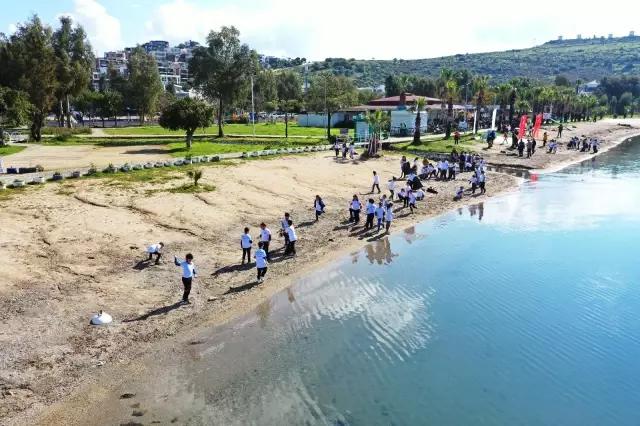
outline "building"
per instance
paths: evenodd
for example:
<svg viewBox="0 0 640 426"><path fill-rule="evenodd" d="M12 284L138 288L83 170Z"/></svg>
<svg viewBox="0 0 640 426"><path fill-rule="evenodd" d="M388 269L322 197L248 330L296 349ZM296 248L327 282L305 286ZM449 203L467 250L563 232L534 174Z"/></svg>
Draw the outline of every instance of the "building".
<svg viewBox="0 0 640 426"><path fill-rule="evenodd" d="M167 41L162 41L156 40L154 41L150 41L141 45L141 47L143 47L147 53L149 53L153 51L166 51L169 47L169 42Z"/></svg>
<svg viewBox="0 0 640 426"><path fill-rule="evenodd" d="M581 95L589 95L595 93L599 86L599 83L595 80L590 82L583 84L578 87L578 94Z"/></svg>

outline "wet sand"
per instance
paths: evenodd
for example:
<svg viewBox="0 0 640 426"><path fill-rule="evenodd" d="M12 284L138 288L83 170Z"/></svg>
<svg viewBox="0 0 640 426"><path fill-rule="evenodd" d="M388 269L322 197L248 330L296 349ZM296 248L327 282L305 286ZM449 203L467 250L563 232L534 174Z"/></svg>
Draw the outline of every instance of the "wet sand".
<svg viewBox="0 0 640 426"><path fill-rule="evenodd" d="M156 192L185 183L184 177L132 186L101 180L48 185L1 203L0 221L13 224L0 235L0 268L4 271L0 283L0 335L3 341L0 377L0 417L9 424L73 424L73 412L92 400L99 401L109 390L94 383L116 382L144 368L135 361L159 347L157 342L184 338L198 328L222 323L254 308L272 294L291 285L297 278L380 237L373 232L363 232L362 225L353 228L347 221L349 199L356 192L362 200L368 198L373 169L380 173L383 191L388 178L398 174L399 157L391 154L372 161L336 161L326 152L310 155L243 162L235 166L207 166L202 183L218 186L215 192L193 195ZM413 216L405 209L396 211L392 232L468 203L480 203L487 197L517 189L520 181L508 175L489 173L487 196L467 197L460 203L451 199L461 179L468 188L466 173L456 182L424 182L439 191L439 195L428 194ZM266 221L274 234L274 261L270 264L267 282L246 291L229 292L229 288L241 289L255 280L255 267L240 267L239 236L247 225L256 240L259 222ZM188 250L194 254L200 277L195 281L192 306L176 307L182 292L178 269L171 263L173 254L183 256ZM282 258L282 240L276 236L282 212L291 211L299 238L296 259ZM511 161L515 167L526 161L538 168L587 157L580 153L548 155L549 159L518 160L498 153L486 155L489 163ZM593 131L609 134L601 148L608 147L640 130L621 128L615 123L595 125ZM145 262L144 245L165 241L165 257L158 267ZM88 326L88 320L101 308L114 316L114 324L104 328ZM316 224L313 219L313 197L322 194L328 212Z"/></svg>

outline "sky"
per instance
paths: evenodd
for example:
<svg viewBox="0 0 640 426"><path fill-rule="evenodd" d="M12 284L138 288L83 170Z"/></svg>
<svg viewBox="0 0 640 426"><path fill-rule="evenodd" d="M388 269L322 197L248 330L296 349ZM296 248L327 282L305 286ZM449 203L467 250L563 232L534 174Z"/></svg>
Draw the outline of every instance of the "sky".
<svg viewBox="0 0 640 426"><path fill-rule="evenodd" d="M176 44L187 40L204 41L207 33L224 25L235 25L240 31L242 40L259 53L276 56L321 60L327 57L338 57L362 59L417 59L459 54L526 48L558 37L575 38L577 34L587 37L607 35L624 36L634 29L640 36L640 22L632 9L639 11L633 0L616 0L591 6L581 0L543 0L521 3L504 0L495 0L489 3L467 0L460 0L451 3L426 1L408 2L381 0L356 1L352 0L295 1L289 0L39 0L0 0L0 31L9 34L32 14L38 14L44 22L55 25L60 15L69 15L85 27L95 51L99 54L112 50L118 50L154 39L167 40Z"/></svg>

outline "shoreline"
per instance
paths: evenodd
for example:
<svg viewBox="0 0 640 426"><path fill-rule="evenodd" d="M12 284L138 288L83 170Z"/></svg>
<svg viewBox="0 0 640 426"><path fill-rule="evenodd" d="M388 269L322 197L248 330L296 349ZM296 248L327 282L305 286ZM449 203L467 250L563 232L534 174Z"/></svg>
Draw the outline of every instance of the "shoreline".
<svg viewBox="0 0 640 426"><path fill-rule="evenodd" d="M62 387L73 391L69 394L64 393L56 398L36 404L19 414L7 424L13 425L30 424L71 424L63 413L81 409L92 398L97 404L107 391L103 386L106 377L111 387L145 371L139 361L166 348L186 341L204 327L223 324L253 309L266 299L294 284L297 279L372 242L380 237L362 238L348 231L346 236L340 235L336 245L325 241L330 247L289 262L290 268L276 278L270 266L270 275L265 283L248 292L219 296L207 297L202 294L212 293L207 279L197 281L194 289L198 296L196 303L199 307L192 314L166 319L155 326L170 328L170 333L165 334L159 331L160 336L136 346L119 347L120 353L114 354L106 361L108 365L92 371L85 368L78 380ZM518 189L525 180L520 178L489 172L489 191L495 181L501 189L487 197L465 198L463 202L422 213L418 204L419 214L395 219L391 234L459 208L481 203L485 200L498 197ZM446 205L447 194L454 188L449 181L440 184L449 188L435 199ZM633 136L624 136L598 152L603 153ZM574 157L568 164L554 165L559 169L592 157ZM327 221L342 217L343 213L330 214L320 220ZM90 329L99 334L110 334L102 330ZM391 163L395 164L396 156L390 155ZM112 338L127 337L114 333ZM426 187L436 182L424 181ZM224 281L239 281L222 277ZM249 269L252 279L254 269ZM219 278L222 273L213 278Z"/></svg>

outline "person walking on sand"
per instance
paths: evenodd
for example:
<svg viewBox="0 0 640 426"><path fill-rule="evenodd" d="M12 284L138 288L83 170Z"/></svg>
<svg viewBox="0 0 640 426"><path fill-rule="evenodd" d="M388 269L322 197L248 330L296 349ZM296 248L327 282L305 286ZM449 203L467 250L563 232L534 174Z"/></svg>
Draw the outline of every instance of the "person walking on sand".
<svg viewBox="0 0 640 426"><path fill-rule="evenodd" d="M245 263L245 255L247 259L247 263L251 263L251 254L252 242L253 244L252 238L249 234L249 228L245 226L244 230L244 234L241 235L241 247L243 252L242 255L242 265L246 264Z"/></svg>
<svg viewBox="0 0 640 426"><path fill-rule="evenodd" d="M417 198L414 192L409 190L408 199L410 211L413 215L413 210L416 208L415 203Z"/></svg>
<svg viewBox="0 0 640 426"><path fill-rule="evenodd" d="M288 243L284 255L291 255L295 256L296 254L295 244L297 240L297 235L296 237L295 229L293 226L293 220L288 220L286 231L288 235Z"/></svg>
<svg viewBox="0 0 640 426"><path fill-rule="evenodd" d="M503 140L501 144L502 145L504 145L508 143L508 132L505 128L505 131L503 133Z"/></svg>
<svg viewBox="0 0 640 426"><path fill-rule="evenodd" d="M346 142L344 142L342 146L342 158L345 159L346 159L347 154L347 150L348 150Z"/></svg>
<svg viewBox="0 0 640 426"><path fill-rule="evenodd" d="M375 216L377 219L377 232L381 232L380 231L383 225L385 213L385 206L383 202L384 201L380 201L377 208L375 210Z"/></svg>
<svg viewBox="0 0 640 426"><path fill-rule="evenodd" d="M288 244L289 240L288 239L288 232L287 234L286 229L288 226L288 222L291 218L289 213L285 212L284 215L284 220L283 218L281 222L281 226L280 235L284 237L284 241L285 249Z"/></svg>
<svg viewBox="0 0 640 426"><path fill-rule="evenodd" d="M260 242L261 242L263 246L262 247L265 252L266 258L268 262L270 259L269 250L269 246L272 238L271 231L267 228L265 223L264 222L260 224L261 231Z"/></svg>
<svg viewBox="0 0 640 426"><path fill-rule="evenodd" d="M519 157L523 157L524 147L525 149L525 144L523 140L521 139L518 143L517 147L518 149L518 155Z"/></svg>
<svg viewBox="0 0 640 426"><path fill-rule="evenodd" d="M558 131L557 136L558 139L562 137L563 128L564 128L563 124L561 122L558 127Z"/></svg>
<svg viewBox="0 0 640 426"><path fill-rule="evenodd" d="M486 181L486 176L484 171L482 171L478 179L480 189L480 193L483 194L487 193L486 192L486 187L485 189Z"/></svg>
<svg viewBox="0 0 640 426"><path fill-rule="evenodd" d="M376 189L377 187L378 193L378 194L381 193L380 186L379 188L380 181L379 176L378 176L376 171L373 171L373 183L371 191L372 195L374 193L374 189Z"/></svg>
<svg viewBox="0 0 640 426"><path fill-rule="evenodd" d="M164 246L164 242L159 242L159 243L151 245L152 246L147 247L147 252L149 256L148 261L152 260L154 255L156 256L156 260L155 263L157 266L160 262L160 259L162 255L161 251Z"/></svg>
<svg viewBox="0 0 640 426"><path fill-rule="evenodd" d="M395 177L391 177L393 178L388 182L388 186L390 193L390 201L393 201L395 193L394 192L396 183L396 179Z"/></svg>
<svg viewBox="0 0 640 426"><path fill-rule="evenodd" d="M354 159L355 151L355 147L354 142L351 142L349 146L349 155L350 159Z"/></svg>
<svg viewBox="0 0 640 426"><path fill-rule="evenodd" d="M182 300L181 304L190 304L189 299L193 279L195 278L197 274L193 261L194 257L191 253L185 255L185 260L181 262L179 261L177 256L174 256L174 265L182 267L182 281L184 289Z"/></svg>
<svg viewBox="0 0 640 426"><path fill-rule="evenodd" d="M476 188L477 190L478 179L475 174L474 174L469 182L471 183L472 187L472 194L475 194Z"/></svg>
<svg viewBox="0 0 640 426"><path fill-rule="evenodd" d="M366 208L366 220L364 228L367 229L372 229L373 227L373 223L375 215L375 208L376 210L374 198L373 200L371 197L368 201Z"/></svg>
<svg viewBox="0 0 640 426"><path fill-rule="evenodd" d="M544 132L543 137L543 143L542 147L544 148L546 145L548 140L548 136L547 132Z"/></svg>
<svg viewBox="0 0 640 426"><path fill-rule="evenodd" d="M388 203L388 200L386 194L385 195L384 194L380 200L381 203L382 201L383 207L387 208L386 207Z"/></svg>
<svg viewBox="0 0 640 426"><path fill-rule="evenodd" d="M530 139L529 138L526 144L527 156L526 158L530 158L532 155L532 143Z"/></svg>
<svg viewBox="0 0 640 426"><path fill-rule="evenodd" d="M262 283L266 274L268 266L268 260L266 251L263 248L264 244L261 240L258 244L258 248L255 252L254 256L255 256L257 272L257 283Z"/></svg>
<svg viewBox="0 0 640 426"><path fill-rule="evenodd" d="M389 204L386 211L385 220L386 233L388 234L389 232L390 227L393 220L393 203L389 203Z"/></svg>
<svg viewBox="0 0 640 426"><path fill-rule="evenodd" d="M333 148L335 152L335 158L338 158L340 153L340 144L338 140L337 139L334 143Z"/></svg>
<svg viewBox="0 0 640 426"><path fill-rule="evenodd" d="M324 213L325 204L319 195L316 195L314 203L315 215L316 221L318 221L320 216Z"/></svg>
<svg viewBox="0 0 640 426"><path fill-rule="evenodd" d="M357 196L358 195L353 195L353 199L350 203L350 221L354 221L354 224L358 224L360 219L360 211L362 207L362 206Z"/></svg>

